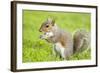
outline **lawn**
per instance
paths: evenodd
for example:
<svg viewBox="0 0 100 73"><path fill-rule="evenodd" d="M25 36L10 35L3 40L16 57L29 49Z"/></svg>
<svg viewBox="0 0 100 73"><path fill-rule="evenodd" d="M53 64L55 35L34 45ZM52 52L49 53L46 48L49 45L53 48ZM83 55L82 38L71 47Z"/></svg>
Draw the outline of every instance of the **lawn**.
<svg viewBox="0 0 100 73"><path fill-rule="evenodd" d="M41 40L39 37L41 33L40 34L39 29L43 21L44 22L48 17L52 17L56 18L56 24L61 28L67 31L71 32L72 35L76 30L80 29L84 29L88 31L90 31L91 27L90 25L91 23L90 24L91 15L88 13L82 13L66 12L58 12L42 11L35 11L27 10L23 10L23 38L22 36L23 40L22 39L23 43L23 47L22 51L23 49L22 57L23 59L22 60L24 63L29 62L40 62L55 61L62 61L62 59L58 56L56 57L52 55L52 48L53 48L51 43L46 42L45 40ZM89 49L90 50L86 50L81 53L75 54L68 59L70 60L78 60L87 59L91 59L91 50Z"/></svg>

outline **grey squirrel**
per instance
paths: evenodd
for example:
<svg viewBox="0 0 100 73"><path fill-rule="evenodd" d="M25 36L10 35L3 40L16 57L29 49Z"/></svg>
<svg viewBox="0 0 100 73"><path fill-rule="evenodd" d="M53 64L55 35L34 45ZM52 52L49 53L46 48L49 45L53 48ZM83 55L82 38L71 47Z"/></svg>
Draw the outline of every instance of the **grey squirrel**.
<svg viewBox="0 0 100 73"><path fill-rule="evenodd" d="M54 19L49 18L44 22L43 22L39 30L39 31L44 33L41 35L40 36L41 39L45 39L47 41L51 43L53 43L54 48L52 49L54 54L59 54L63 59L67 59L72 55L77 52L82 51L88 48L90 44L90 36L89 32L87 32L84 30L79 30L75 32L73 36L72 37L71 33L68 32L63 30L56 25L58 24L56 24Z"/></svg>

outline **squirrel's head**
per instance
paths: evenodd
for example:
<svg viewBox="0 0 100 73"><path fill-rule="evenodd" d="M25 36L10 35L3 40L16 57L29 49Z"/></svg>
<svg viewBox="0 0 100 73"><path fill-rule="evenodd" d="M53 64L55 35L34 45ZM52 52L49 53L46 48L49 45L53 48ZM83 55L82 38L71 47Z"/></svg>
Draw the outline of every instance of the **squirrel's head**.
<svg viewBox="0 0 100 73"><path fill-rule="evenodd" d="M45 22L43 22L39 30L39 31L44 33L41 35L40 36L41 39L46 39L53 36L52 30L55 24L55 20L53 19L48 18Z"/></svg>
<svg viewBox="0 0 100 73"><path fill-rule="evenodd" d="M41 32L45 32L43 33L48 32L49 32L53 29L52 28L55 24L55 19L48 18L45 22L43 22L39 30Z"/></svg>

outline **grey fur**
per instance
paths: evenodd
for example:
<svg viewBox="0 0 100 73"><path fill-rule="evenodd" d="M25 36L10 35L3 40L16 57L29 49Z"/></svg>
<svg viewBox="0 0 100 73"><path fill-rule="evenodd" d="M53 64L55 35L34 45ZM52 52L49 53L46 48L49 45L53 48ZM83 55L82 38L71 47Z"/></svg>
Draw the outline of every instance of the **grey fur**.
<svg viewBox="0 0 100 73"><path fill-rule="evenodd" d="M52 25L52 27L49 31L49 32L44 32L43 30L44 34L40 36L42 37L41 38L46 40L51 43L53 43L55 47L54 46L53 52L54 50L57 54L58 52L62 58L67 59L72 55L74 55L72 54L81 51L79 50L84 50L88 48L90 43L90 34L84 30L80 30L75 32L74 36L72 37L71 33L70 33L67 31L65 31L61 29L54 23L52 24L54 25L51 24L53 22L55 21L53 21L49 19L49 20L44 23L46 24L42 24L40 28L41 31L43 27L44 30L46 28L43 26L48 25L46 23L50 23L50 24L49 25ZM64 50L64 52L62 53L57 51L58 50L54 48L56 48L56 45L54 44L59 43L63 46ZM48 36L45 34L50 32L51 32L54 34L52 36Z"/></svg>
<svg viewBox="0 0 100 73"><path fill-rule="evenodd" d="M91 36L90 37L91 34L85 30L80 30L76 31L73 38L74 42L74 52L80 52L88 48L90 48Z"/></svg>

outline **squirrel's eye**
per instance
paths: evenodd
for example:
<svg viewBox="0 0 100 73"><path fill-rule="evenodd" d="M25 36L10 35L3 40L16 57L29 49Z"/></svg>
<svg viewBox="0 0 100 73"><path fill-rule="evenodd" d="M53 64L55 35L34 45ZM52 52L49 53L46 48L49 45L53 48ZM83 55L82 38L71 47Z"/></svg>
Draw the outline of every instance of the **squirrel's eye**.
<svg viewBox="0 0 100 73"><path fill-rule="evenodd" d="M49 26L50 25L46 25L47 29Z"/></svg>

